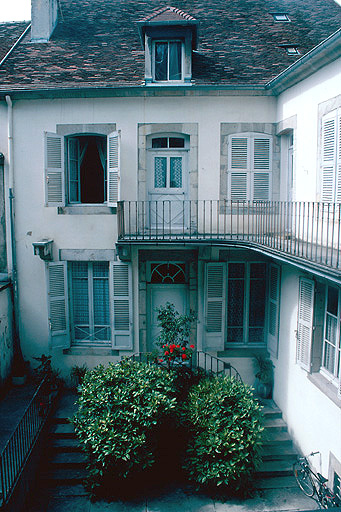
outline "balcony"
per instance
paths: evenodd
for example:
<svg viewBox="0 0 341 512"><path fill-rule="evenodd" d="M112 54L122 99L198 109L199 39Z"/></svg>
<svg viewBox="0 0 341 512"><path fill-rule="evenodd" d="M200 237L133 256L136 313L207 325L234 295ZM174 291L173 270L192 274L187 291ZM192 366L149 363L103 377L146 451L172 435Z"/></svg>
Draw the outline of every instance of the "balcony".
<svg viewBox="0 0 341 512"><path fill-rule="evenodd" d="M341 272L340 249L340 237L341 204L331 203L262 201L220 201L216 200L178 201L123 201L118 204L118 243L184 243L199 244L203 243L249 247L300 265L311 267L331 275L340 276Z"/></svg>

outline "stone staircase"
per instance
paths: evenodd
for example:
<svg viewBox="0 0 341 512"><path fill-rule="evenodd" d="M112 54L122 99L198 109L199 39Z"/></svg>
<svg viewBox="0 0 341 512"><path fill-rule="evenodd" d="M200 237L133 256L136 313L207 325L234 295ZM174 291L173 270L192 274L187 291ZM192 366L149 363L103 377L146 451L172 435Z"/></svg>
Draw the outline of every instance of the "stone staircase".
<svg viewBox="0 0 341 512"><path fill-rule="evenodd" d="M49 440L48 461L45 476L45 482L52 496L74 496L86 494L82 484L86 474L86 467L85 457L76 438L73 427L68 420L74 412L74 404L77 395L64 396L53 420ZM292 471L292 465L297 455L297 451L293 448L293 443L287 431L287 427L282 417L282 413L272 400L264 401L264 444L262 454L262 463L257 472L255 485L256 489L275 489L293 487L297 487Z"/></svg>

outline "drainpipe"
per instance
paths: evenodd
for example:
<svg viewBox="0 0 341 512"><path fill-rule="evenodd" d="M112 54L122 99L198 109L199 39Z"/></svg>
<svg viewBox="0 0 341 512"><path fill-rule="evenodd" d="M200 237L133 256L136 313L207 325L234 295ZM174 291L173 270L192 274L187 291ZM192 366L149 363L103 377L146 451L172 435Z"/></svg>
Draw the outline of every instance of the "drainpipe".
<svg viewBox="0 0 341 512"><path fill-rule="evenodd" d="M9 240L8 263L9 275L12 281L12 295L13 323L13 349L14 353L13 362L13 375L22 375L24 371L24 363L20 345L19 332L18 303L17 269L16 258L15 234L14 211L14 162L13 157L14 153L13 148L13 104L10 96L6 95L5 99L8 107L8 179L9 201Z"/></svg>

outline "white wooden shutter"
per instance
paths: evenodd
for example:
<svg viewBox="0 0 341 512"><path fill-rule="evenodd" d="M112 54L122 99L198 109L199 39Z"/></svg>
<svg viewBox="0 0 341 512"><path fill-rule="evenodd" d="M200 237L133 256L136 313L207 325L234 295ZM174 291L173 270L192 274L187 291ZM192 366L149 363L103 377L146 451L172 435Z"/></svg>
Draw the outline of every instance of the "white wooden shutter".
<svg viewBox="0 0 341 512"><path fill-rule="evenodd" d="M300 278L299 287L298 316L297 339L297 363L304 369L310 372L311 362L311 351L312 343L313 323L314 301L314 281L304 278Z"/></svg>
<svg viewBox="0 0 341 512"><path fill-rule="evenodd" d="M252 151L253 173L253 192L252 197L254 201L261 200L266 201L270 199L270 181L271 159L271 139L267 137L260 137L255 136L252 141Z"/></svg>
<svg viewBox="0 0 341 512"><path fill-rule="evenodd" d="M336 155L335 151L336 147L336 111L323 117L322 124L322 193L321 195L322 201L329 202L333 202L335 197L335 173Z"/></svg>
<svg viewBox="0 0 341 512"><path fill-rule="evenodd" d="M229 185L230 195L230 199L233 201L238 201L236 200L244 201L248 200L249 194L248 195L249 187L249 179L248 173L239 173L232 172L230 175L230 181Z"/></svg>
<svg viewBox="0 0 341 512"><path fill-rule="evenodd" d="M117 206L117 203L120 199L120 138L121 136L120 131L116 131L109 134L107 138L107 202L108 206L115 207Z"/></svg>
<svg viewBox="0 0 341 512"><path fill-rule="evenodd" d="M66 262L52 262L47 264L48 298L48 308L50 336L50 342L51 348L69 348L70 344L69 316L68 311L68 297L67 274L67 266Z"/></svg>
<svg viewBox="0 0 341 512"><path fill-rule="evenodd" d="M65 179L64 156L64 137L53 133L45 132L45 202L46 206L65 206Z"/></svg>
<svg viewBox="0 0 341 512"><path fill-rule="evenodd" d="M244 137L232 136L230 140L230 144L231 148L230 153L230 169L249 169L249 141L248 137Z"/></svg>
<svg viewBox="0 0 341 512"><path fill-rule="evenodd" d="M270 197L270 172L254 172L253 175L253 194L252 196L254 201L268 201Z"/></svg>
<svg viewBox="0 0 341 512"><path fill-rule="evenodd" d="M280 267L274 264L270 264L269 267L268 298L268 327L267 346L269 351L274 357L278 357L279 324L280 312Z"/></svg>
<svg viewBox="0 0 341 512"><path fill-rule="evenodd" d="M226 263L206 263L205 288L205 325L206 329L205 344L207 350L224 350L225 322L225 308L226 286Z"/></svg>
<svg viewBox="0 0 341 512"><path fill-rule="evenodd" d="M112 308L112 346L114 349L129 350L133 349L132 322L132 307L133 303L132 290L132 278L131 265L123 262L111 262L110 267L110 281Z"/></svg>

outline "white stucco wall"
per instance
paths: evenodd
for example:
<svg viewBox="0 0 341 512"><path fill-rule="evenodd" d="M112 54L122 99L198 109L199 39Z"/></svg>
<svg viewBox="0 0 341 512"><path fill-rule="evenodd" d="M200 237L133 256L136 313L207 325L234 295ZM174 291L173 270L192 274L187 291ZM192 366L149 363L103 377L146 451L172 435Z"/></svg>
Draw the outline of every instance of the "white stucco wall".
<svg viewBox="0 0 341 512"><path fill-rule="evenodd" d="M57 208L44 206L44 131L56 132L56 125L69 124L113 123L122 132L121 159L121 199L134 201L137 197L137 127L139 123L198 123L198 161L199 177L198 199L219 199L220 161L220 123L225 122L250 122L271 123L275 121L275 99L271 97L223 96L200 97L188 95L184 97L119 98L31 100L13 101L16 235L20 314L20 330L24 354L28 359L49 352L48 340L47 299L45 265L33 252L32 243L44 238L54 239L54 258L58 259L59 249L114 249L117 233L116 215L57 215ZM55 364L61 369L84 362L84 357L66 356L57 351L55 355ZM134 320L135 346L138 339L138 304L135 305ZM92 366L102 360L97 356L87 356L87 365ZM6 130L2 129L0 136L6 159ZM138 285L135 271L134 296L138 296L137 289Z"/></svg>
<svg viewBox="0 0 341 512"><path fill-rule="evenodd" d="M328 476L330 451L341 462L341 407L337 405L315 386L307 377L307 372L301 369L296 363L296 345L297 311L299 280L299 276L309 277L287 265L283 265L281 277L280 331L278 359L273 359L275 366L274 400L281 409L289 430L301 452L306 455L314 451L321 451L321 466L319 457L315 457L313 461L317 468L324 476Z"/></svg>
<svg viewBox="0 0 341 512"><path fill-rule="evenodd" d="M278 97L277 112L277 123L296 116L296 128L294 134L294 163L296 187L295 199L299 201L320 201L319 145L318 145L320 129L318 121L318 109L320 104L341 94L341 58L331 63L298 84L290 88Z"/></svg>

